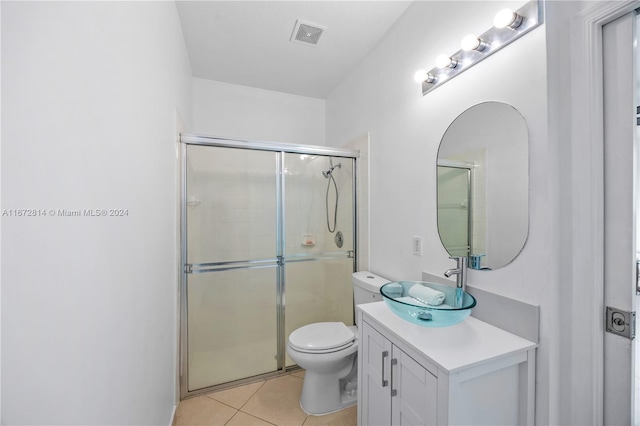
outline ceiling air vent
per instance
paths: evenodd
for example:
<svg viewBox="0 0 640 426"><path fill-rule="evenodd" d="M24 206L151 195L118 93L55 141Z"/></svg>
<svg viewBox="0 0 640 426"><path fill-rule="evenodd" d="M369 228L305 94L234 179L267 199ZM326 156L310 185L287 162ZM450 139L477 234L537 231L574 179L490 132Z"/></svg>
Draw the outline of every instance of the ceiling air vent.
<svg viewBox="0 0 640 426"><path fill-rule="evenodd" d="M293 42L300 43L313 46L317 46L320 38L326 27L321 26L307 22L297 20L290 40Z"/></svg>

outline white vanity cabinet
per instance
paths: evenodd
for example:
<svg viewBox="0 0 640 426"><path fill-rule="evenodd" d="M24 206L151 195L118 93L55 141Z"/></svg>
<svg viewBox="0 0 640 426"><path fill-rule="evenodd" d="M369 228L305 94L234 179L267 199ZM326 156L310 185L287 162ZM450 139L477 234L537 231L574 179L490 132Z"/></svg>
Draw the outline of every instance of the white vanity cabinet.
<svg viewBox="0 0 640 426"><path fill-rule="evenodd" d="M360 424L367 425L402 424L436 424L437 386L437 378L371 326L364 322L362 335L366 342L362 351L362 388L362 398L366 403L366 407L361 412L361 419Z"/></svg>
<svg viewBox="0 0 640 426"><path fill-rule="evenodd" d="M457 325L441 328L428 328L409 323L391 312L383 302L358 305L359 328L358 369L358 425L533 425L534 418L535 344L471 317Z"/></svg>

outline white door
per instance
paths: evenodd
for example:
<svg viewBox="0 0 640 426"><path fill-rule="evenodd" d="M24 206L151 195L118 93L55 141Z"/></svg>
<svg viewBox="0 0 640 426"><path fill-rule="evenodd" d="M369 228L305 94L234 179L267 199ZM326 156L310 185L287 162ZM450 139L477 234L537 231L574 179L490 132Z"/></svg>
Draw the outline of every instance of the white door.
<svg viewBox="0 0 640 426"><path fill-rule="evenodd" d="M636 198L634 189L635 175L635 147L636 117L634 97L634 43L635 11L621 17L603 27L604 97L604 218L604 270L604 304L625 311L635 311L635 228ZM609 425L634 425L639 419L634 419L634 345L632 340L605 331L604 342L604 424Z"/></svg>

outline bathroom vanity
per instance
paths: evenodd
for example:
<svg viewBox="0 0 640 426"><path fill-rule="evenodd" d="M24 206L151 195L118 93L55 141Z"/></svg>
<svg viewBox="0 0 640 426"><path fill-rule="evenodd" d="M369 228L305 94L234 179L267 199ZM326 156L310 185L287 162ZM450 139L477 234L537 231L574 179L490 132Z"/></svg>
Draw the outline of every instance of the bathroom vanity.
<svg viewBox="0 0 640 426"><path fill-rule="evenodd" d="M424 327L407 322L392 312L383 301L356 306L360 326L358 332L358 425L534 425L535 363L536 344L472 317L450 327Z"/></svg>

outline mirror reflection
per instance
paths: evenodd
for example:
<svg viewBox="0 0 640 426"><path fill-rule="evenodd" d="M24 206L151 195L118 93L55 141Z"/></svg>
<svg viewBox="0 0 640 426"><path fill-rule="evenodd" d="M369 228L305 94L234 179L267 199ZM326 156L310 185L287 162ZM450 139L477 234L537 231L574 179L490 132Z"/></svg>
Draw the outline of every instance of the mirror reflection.
<svg viewBox="0 0 640 426"><path fill-rule="evenodd" d="M460 114L447 129L441 141L437 158L437 205L438 231L444 247L451 256L468 256L470 268L485 270L500 268L511 262L524 247L528 232L528 138L526 122L520 113L510 105L498 102L486 102L474 106Z"/></svg>

